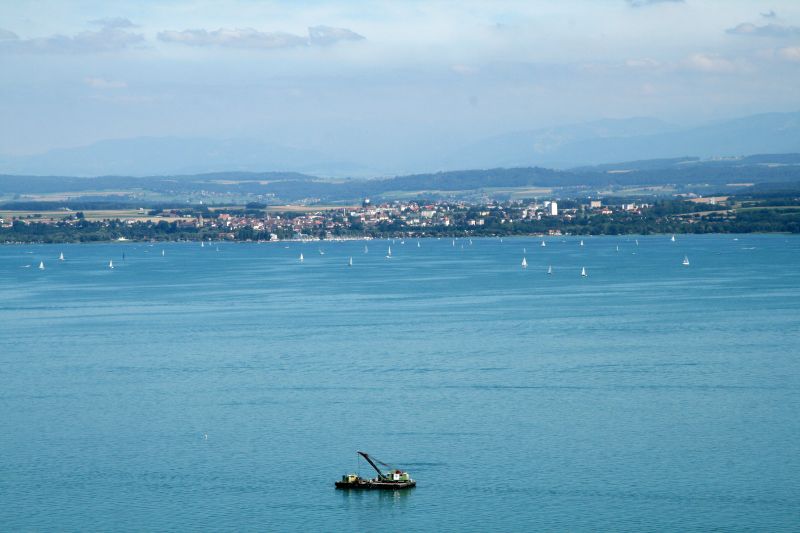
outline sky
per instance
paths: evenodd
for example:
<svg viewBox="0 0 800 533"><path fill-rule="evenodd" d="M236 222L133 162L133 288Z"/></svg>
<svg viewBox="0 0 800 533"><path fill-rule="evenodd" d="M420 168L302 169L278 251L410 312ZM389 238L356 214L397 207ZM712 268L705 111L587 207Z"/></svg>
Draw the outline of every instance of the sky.
<svg viewBox="0 0 800 533"><path fill-rule="evenodd" d="M800 1L793 0L494 0L354 1L178 0L21 0L0 3L0 155L17 156L111 139L158 136L256 139L357 160L426 158L496 134L609 118L652 117L683 126L757 113L800 110Z"/></svg>

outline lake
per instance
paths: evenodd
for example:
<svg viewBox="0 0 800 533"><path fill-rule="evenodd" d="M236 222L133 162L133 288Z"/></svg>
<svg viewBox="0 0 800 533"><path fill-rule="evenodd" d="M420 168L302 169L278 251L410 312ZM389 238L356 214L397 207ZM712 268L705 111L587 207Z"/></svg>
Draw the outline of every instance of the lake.
<svg viewBox="0 0 800 533"><path fill-rule="evenodd" d="M283 243L17 245L0 247L0 520L3 530L168 530L377 531L388 528L411 531L798 530L800 519L800 237L781 235L680 235L636 237L549 238L534 238L417 240ZM360 449L409 471L418 488L398 493L336 491L332 483L348 472L373 473L355 452Z"/></svg>

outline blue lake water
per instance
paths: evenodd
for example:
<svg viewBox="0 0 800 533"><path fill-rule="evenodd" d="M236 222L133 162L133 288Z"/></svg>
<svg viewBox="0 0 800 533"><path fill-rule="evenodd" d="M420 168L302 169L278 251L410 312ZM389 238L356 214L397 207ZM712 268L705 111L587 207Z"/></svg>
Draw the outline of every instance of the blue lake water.
<svg viewBox="0 0 800 533"><path fill-rule="evenodd" d="M0 247L0 526L4 530L169 530L378 531L685 530L700 529L781 531L800 527L800 237L783 235L679 236L673 244L666 236L629 237L575 238L518 238L457 240L396 241L387 260L387 241L341 243L193 244L16 245ZM332 483L346 472L372 473L354 451L360 449L409 470L419 485L413 491L390 493L335 491Z"/></svg>

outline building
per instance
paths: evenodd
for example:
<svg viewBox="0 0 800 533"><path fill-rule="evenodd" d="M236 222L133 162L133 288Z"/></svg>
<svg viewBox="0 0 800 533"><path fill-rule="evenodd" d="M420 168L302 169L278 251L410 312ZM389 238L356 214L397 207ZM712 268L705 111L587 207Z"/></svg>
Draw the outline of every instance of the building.
<svg viewBox="0 0 800 533"><path fill-rule="evenodd" d="M549 214L552 216L557 216L558 214L558 209L557 202L555 201L551 201L549 207Z"/></svg>
<svg viewBox="0 0 800 533"><path fill-rule="evenodd" d="M595 209L593 208L598 208L602 207L602 201L600 200L591 200L590 203L590 208Z"/></svg>

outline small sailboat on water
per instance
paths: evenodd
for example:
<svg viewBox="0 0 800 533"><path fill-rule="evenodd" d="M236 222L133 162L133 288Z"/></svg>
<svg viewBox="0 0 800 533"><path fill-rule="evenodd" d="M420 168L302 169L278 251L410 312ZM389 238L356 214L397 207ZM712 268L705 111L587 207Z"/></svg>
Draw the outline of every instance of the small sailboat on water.
<svg viewBox="0 0 800 533"><path fill-rule="evenodd" d="M389 245L387 252L386 258L389 259L393 258L392 257L391 245L390 247Z"/></svg>
<svg viewBox="0 0 800 533"><path fill-rule="evenodd" d="M671 237L671 242L675 242L676 241L674 233Z"/></svg>
<svg viewBox="0 0 800 533"><path fill-rule="evenodd" d="M452 246L455 247L456 243L455 244L455 239L453 239L452 242Z"/></svg>
<svg viewBox="0 0 800 533"><path fill-rule="evenodd" d="M38 267L39 270L44 270L45 268L44 262L42 261L40 261L40 263Z"/></svg>
<svg viewBox="0 0 800 533"><path fill-rule="evenodd" d="M683 266L689 266L690 264L688 257L689 256L684 256L682 263Z"/></svg>
<svg viewBox="0 0 800 533"><path fill-rule="evenodd" d="M421 248L421 245L419 240L417 240L417 248Z"/></svg>
<svg viewBox="0 0 800 533"><path fill-rule="evenodd" d="M542 239L541 246L541 247L545 247L546 245L545 241L543 240Z"/></svg>
<svg viewBox="0 0 800 533"><path fill-rule="evenodd" d="M351 267L353 266L353 261L352 257L350 257L348 262L348 266Z"/></svg>
<svg viewBox="0 0 800 533"><path fill-rule="evenodd" d="M366 244L364 247L364 253L367 254L368 252L368 247Z"/></svg>
<svg viewBox="0 0 800 533"><path fill-rule="evenodd" d="M113 260L110 260L108 266L109 269L114 269Z"/></svg>
<svg viewBox="0 0 800 533"><path fill-rule="evenodd" d="M552 274L552 266L550 266L552 265L548 266L547 274L550 275Z"/></svg>
<svg viewBox="0 0 800 533"><path fill-rule="evenodd" d="M303 253L300 253L299 258L299 262L302 263L304 262L304 258Z"/></svg>
<svg viewBox="0 0 800 533"><path fill-rule="evenodd" d="M202 249L205 245L204 246L204 241L201 241L201 247Z"/></svg>
<svg viewBox="0 0 800 533"><path fill-rule="evenodd" d="M319 254L320 255L325 255L325 252L321 249L318 250Z"/></svg>
<svg viewBox="0 0 800 533"><path fill-rule="evenodd" d="M63 252L61 252L59 256L59 260L62 261L64 261L65 260Z"/></svg>
<svg viewBox="0 0 800 533"><path fill-rule="evenodd" d="M584 241L582 240L580 240L580 246L584 246Z"/></svg>
<svg viewBox="0 0 800 533"><path fill-rule="evenodd" d="M588 275L586 271L585 267L582 267L581 272L581 276L583 277L587 277Z"/></svg>
<svg viewBox="0 0 800 533"><path fill-rule="evenodd" d="M527 261L525 257L523 257L523 259L521 263L522 268L525 269L526 269L528 265Z"/></svg>
<svg viewBox="0 0 800 533"><path fill-rule="evenodd" d="M616 251L619 252L619 246L617 244L616 248Z"/></svg>
<svg viewBox="0 0 800 533"><path fill-rule="evenodd" d="M165 255L165 250L162 249L161 254L162 257L166 256Z"/></svg>

